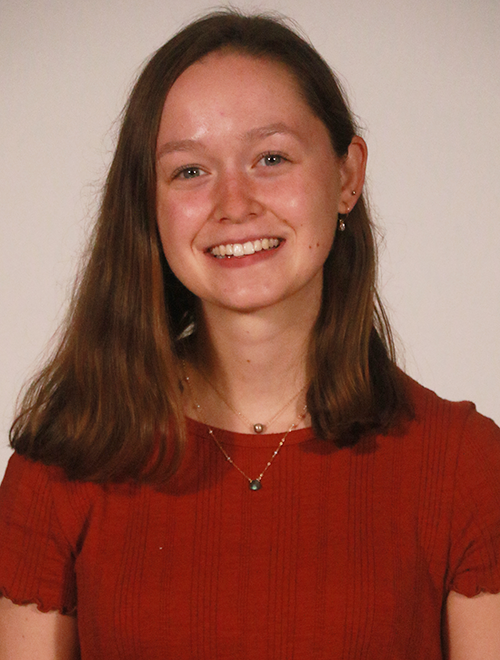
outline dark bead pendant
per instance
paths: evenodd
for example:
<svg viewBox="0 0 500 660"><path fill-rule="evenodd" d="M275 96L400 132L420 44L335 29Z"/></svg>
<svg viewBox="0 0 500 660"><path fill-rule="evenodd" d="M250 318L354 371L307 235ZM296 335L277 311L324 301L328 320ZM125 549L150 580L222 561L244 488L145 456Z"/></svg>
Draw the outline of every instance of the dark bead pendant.
<svg viewBox="0 0 500 660"><path fill-rule="evenodd" d="M262 488L262 486L260 480L257 479L250 481L249 486L250 490L255 491L256 491Z"/></svg>
<svg viewBox="0 0 500 660"><path fill-rule="evenodd" d="M259 423L257 423L253 425L254 432L259 434L263 432L264 430L264 425Z"/></svg>

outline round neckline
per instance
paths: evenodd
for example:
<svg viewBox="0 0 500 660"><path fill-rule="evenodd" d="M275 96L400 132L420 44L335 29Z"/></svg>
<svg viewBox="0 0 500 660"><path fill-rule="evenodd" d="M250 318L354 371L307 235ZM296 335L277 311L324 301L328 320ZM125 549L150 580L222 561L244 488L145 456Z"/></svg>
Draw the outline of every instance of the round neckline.
<svg viewBox="0 0 500 660"><path fill-rule="evenodd" d="M188 433L196 435L197 437L205 439L209 437L208 428L213 430L218 440L225 445L230 445L246 447L275 447L283 437L284 432L265 434L240 433L218 428L214 426L205 424L192 418L186 417L187 423ZM311 439L315 436L311 427L307 427L290 431L286 440L286 445L297 444Z"/></svg>

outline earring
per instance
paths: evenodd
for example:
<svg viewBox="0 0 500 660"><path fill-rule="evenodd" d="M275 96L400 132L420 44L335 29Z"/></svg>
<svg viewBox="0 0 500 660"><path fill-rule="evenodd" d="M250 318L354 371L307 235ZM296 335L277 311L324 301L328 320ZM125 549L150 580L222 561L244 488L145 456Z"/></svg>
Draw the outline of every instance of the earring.
<svg viewBox="0 0 500 660"><path fill-rule="evenodd" d="M345 231L346 227L346 221L349 215L351 209L348 206L345 214L339 214L338 217L338 228L341 232Z"/></svg>

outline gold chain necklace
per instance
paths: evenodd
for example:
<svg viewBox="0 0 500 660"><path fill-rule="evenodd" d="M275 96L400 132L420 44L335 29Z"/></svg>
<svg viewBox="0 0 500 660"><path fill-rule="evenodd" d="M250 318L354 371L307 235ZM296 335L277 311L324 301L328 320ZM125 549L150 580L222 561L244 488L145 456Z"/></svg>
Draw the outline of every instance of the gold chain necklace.
<svg viewBox="0 0 500 660"><path fill-rule="evenodd" d="M253 432L259 434L264 432L285 410L296 399L303 393L307 386L305 385L296 393L292 397L271 419L264 423L257 423L253 424L243 413L237 410L228 402L215 385L210 382L201 371L198 371L207 384L210 386L220 399L232 412L249 425Z"/></svg>
<svg viewBox="0 0 500 660"><path fill-rule="evenodd" d="M213 429L207 426L208 432L228 462L235 468L248 480L250 490L255 491L262 489L262 478L283 446L290 432L295 429L305 416L307 409L307 405L305 405L303 410L300 414L295 422L288 429L262 471L254 480L246 474L231 458L215 435Z"/></svg>
<svg viewBox="0 0 500 660"><path fill-rule="evenodd" d="M305 417L307 412L307 403L297 418L288 429L280 441L269 460L260 474L254 479L248 476L233 460L216 437L212 428L206 424L208 433L222 453L227 461L245 477L249 483L250 490L255 491L259 490L263 487L261 482L264 475L283 446L290 432L296 428ZM190 392L192 401L197 413L198 418L203 424L201 408L200 404L195 400L191 386L189 377L185 371L185 364L183 360L184 374L184 379Z"/></svg>

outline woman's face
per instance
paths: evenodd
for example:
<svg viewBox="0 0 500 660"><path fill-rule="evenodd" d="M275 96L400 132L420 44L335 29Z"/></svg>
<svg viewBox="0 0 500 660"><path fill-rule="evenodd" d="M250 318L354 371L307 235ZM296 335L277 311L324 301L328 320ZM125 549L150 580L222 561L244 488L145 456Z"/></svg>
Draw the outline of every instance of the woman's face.
<svg viewBox="0 0 500 660"><path fill-rule="evenodd" d="M204 307L213 306L248 312L287 302L320 304L323 266L334 240L338 213L346 211L341 201L343 164L333 151L327 130L302 99L295 81L286 67L275 62L230 52L214 52L192 65L177 79L166 98L157 141L157 212L159 231L166 259L178 279L201 300Z"/></svg>

